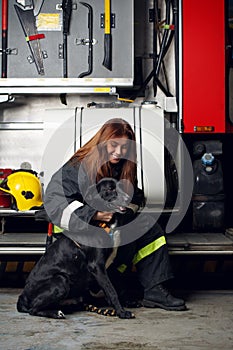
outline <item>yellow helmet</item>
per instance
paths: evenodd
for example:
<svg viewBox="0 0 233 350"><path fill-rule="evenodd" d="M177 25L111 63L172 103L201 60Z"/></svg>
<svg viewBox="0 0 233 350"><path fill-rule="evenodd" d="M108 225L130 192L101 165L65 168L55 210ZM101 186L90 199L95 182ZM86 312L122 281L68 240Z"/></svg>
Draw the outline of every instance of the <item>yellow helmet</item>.
<svg viewBox="0 0 233 350"><path fill-rule="evenodd" d="M22 170L17 170L8 176L0 185L0 189L5 192L13 196L17 211L18 210L29 210L35 207L40 207L43 205L42 196L42 191L41 184L35 172Z"/></svg>

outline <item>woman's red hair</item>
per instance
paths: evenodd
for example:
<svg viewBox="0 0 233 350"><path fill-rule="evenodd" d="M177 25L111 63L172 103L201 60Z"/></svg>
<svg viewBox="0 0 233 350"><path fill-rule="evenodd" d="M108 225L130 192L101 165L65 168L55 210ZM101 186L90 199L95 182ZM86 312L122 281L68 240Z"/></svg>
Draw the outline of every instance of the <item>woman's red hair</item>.
<svg viewBox="0 0 233 350"><path fill-rule="evenodd" d="M112 177L112 169L108 161L107 162L108 156L106 146L107 141L111 139L124 137L130 140L127 154L123 162L120 178L128 180L135 186L137 182L136 167L136 148L135 135L129 123L120 118L114 118L107 121L94 136L73 155L70 161L74 164L77 162L83 162L91 183L97 183L101 179L105 177Z"/></svg>

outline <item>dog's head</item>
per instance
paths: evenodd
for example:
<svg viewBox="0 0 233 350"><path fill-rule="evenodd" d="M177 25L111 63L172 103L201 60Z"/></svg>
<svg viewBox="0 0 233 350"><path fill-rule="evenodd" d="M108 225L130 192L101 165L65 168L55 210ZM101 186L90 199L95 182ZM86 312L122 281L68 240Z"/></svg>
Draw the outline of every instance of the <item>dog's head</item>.
<svg viewBox="0 0 233 350"><path fill-rule="evenodd" d="M85 197L85 201L91 206L95 208L96 210L101 211L109 211L113 212L124 213L130 201L130 196L123 191L121 182L119 182L112 178L102 178L97 184L90 187L87 192Z"/></svg>

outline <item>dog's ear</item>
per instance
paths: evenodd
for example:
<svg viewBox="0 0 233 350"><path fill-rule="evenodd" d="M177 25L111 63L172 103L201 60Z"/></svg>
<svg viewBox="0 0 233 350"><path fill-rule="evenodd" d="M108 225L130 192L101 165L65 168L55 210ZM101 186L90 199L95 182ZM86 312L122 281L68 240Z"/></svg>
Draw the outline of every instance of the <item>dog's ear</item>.
<svg viewBox="0 0 233 350"><path fill-rule="evenodd" d="M126 179L122 179L117 182L117 190L119 190L121 192L126 192L130 199L130 201L133 197L134 193L134 188L132 184L129 180Z"/></svg>
<svg viewBox="0 0 233 350"><path fill-rule="evenodd" d="M109 206L108 199L105 194L112 192L116 187L116 180L115 180L111 178L103 178L96 184L91 185L87 190L84 196L83 197L84 201L89 205L99 211L108 211L110 210ZM106 198L103 197L104 193Z"/></svg>
<svg viewBox="0 0 233 350"><path fill-rule="evenodd" d="M108 178L104 178L99 181L99 182L88 187L83 197L83 199L87 202L89 202L93 201L94 198L99 196L99 191L100 193L101 189L108 180L109 182L109 179Z"/></svg>
<svg viewBox="0 0 233 350"><path fill-rule="evenodd" d="M83 198L85 202L90 202L93 198L93 197L97 192L97 186L98 185L94 184L90 186L89 186L84 195Z"/></svg>

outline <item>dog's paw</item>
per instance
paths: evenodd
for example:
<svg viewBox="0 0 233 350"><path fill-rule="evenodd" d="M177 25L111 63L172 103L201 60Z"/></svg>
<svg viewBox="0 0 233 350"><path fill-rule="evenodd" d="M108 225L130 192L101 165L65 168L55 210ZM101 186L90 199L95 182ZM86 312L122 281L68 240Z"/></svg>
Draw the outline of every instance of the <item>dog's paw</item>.
<svg viewBox="0 0 233 350"><path fill-rule="evenodd" d="M66 318L64 314L61 310L58 310L56 316L57 319L65 319Z"/></svg>
<svg viewBox="0 0 233 350"><path fill-rule="evenodd" d="M131 312L127 310L123 310L121 311L117 314L119 318L126 319L130 319L135 318L135 317L134 313Z"/></svg>

